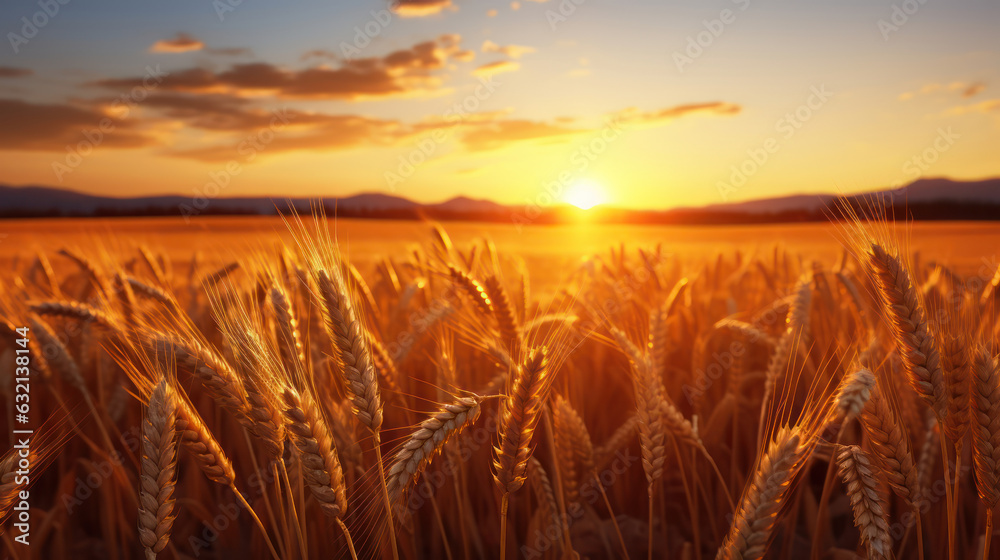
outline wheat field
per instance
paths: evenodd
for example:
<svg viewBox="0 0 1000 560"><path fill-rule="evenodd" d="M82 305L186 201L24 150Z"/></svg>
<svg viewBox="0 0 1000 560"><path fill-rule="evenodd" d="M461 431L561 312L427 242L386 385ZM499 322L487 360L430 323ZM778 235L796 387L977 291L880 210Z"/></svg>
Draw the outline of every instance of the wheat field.
<svg viewBox="0 0 1000 560"><path fill-rule="evenodd" d="M332 218L288 216L282 235L231 258L205 258L189 246L102 239L84 246L50 241L30 258L9 260L0 275L0 368L4 429L15 430L19 356L30 355L31 477L21 477L15 437L0 462L0 510L5 558L206 558L561 559L566 558L799 559L1000 557L992 543L993 511L1000 500L1000 324L997 320L1000 274L995 263L955 265L886 224L855 219L835 228L833 250L792 243L671 253L658 243L621 244L570 263L503 250L487 236L453 241L445 226L421 223L427 239L387 256L340 244ZM14 541L22 492L30 490L31 549ZM988 256L997 237L982 236L975 245Z"/></svg>

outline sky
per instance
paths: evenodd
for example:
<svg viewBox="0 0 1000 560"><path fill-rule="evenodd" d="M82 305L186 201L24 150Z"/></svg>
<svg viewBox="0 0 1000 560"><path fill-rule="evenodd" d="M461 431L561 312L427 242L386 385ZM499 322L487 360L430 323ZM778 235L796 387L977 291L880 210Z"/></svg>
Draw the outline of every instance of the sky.
<svg viewBox="0 0 1000 560"><path fill-rule="evenodd" d="M777 0L550 0L546 1L380 0L174 0L170 2L91 0L5 0L0 7L0 184L49 185L109 196L176 194L199 196L333 196L378 191L428 203L465 195L509 204L602 203L634 208L696 206L802 193L855 192L902 185L923 176L969 180L1000 176L1000 3L990 0L851 0L836 2Z"/></svg>

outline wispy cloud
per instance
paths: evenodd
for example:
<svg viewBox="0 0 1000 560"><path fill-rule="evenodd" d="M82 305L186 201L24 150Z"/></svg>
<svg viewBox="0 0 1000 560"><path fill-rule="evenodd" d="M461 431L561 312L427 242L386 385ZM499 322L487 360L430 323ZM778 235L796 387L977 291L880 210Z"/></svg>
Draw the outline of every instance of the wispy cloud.
<svg viewBox="0 0 1000 560"><path fill-rule="evenodd" d="M203 42L185 33L178 33L174 38L157 41L150 46L149 51L156 53L179 53L202 50L206 46Z"/></svg>

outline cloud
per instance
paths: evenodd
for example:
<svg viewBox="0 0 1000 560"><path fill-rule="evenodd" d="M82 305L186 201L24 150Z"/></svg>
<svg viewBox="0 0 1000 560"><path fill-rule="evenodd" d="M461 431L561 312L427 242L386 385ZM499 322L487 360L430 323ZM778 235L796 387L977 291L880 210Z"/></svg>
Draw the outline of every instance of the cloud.
<svg viewBox="0 0 1000 560"><path fill-rule="evenodd" d="M963 90L961 94L963 98L970 98L976 95L986 89L985 83L978 82L970 85Z"/></svg>
<svg viewBox="0 0 1000 560"><path fill-rule="evenodd" d="M496 149L512 143L543 140L565 140L574 135L585 133L586 130L568 128L562 125L526 120L500 120L474 129L464 134L461 139L464 146L471 151L483 151Z"/></svg>
<svg viewBox="0 0 1000 560"><path fill-rule="evenodd" d="M161 53L179 53L202 50L205 46L204 43L185 33L178 33L174 38L156 41L149 49L150 52Z"/></svg>
<svg viewBox="0 0 1000 560"><path fill-rule="evenodd" d="M614 113L610 116L624 125L636 127L651 127L660 126L681 117L694 114L703 114L721 116L737 115L742 109L741 105L721 102L709 102L707 103L679 105L654 111L644 112L634 108L628 108Z"/></svg>
<svg viewBox="0 0 1000 560"><path fill-rule="evenodd" d="M496 9L491 9L487 11L487 17L491 17L489 18L496 17L498 13L498 11Z"/></svg>
<svg viewBox="0 0 1000 560"><path fill-rule="evenodd" d="M262 155L276 154L300 151L322 151L345 150L368 146L391 145L399 140L402 126L396 121L365 117L356 115L325 115L285 111L274 113L262 113L259 117L269 124L274 123L273 134L266 135L270 139L262 151ZM170 151L170 156L207 162L221 162L241 158L241 152L249 143L264 136L248 131L237 139L227 143ZM270 130L264 126L257 127L259 131Z"/></svg>
<svg viewBox="0 0 1000 560"><path fill-rule="evenodd" d="M480 66L473 71L473 75L480 76L486 76L504 72L517 71L520 67L519 63L508 61L497 61Z"/></svg>
<svg viewBox="0 0 1000 560"><path fill-rule="evenodd" d="M399 0L394 7L395 12L404 17L423 17L433 15L452 7L452 0Z"/></svg>
<svg viewBox="0 0 1000 560"><path fill-rule="evenodd" d="M340 61L333 67L326 65L299 70L287 69L264 62L236 64L223 71L213 71L202 68L192 68L176 71L165 77L158 87L160 91L223 93L242 95L274 95L283 98L344 99L352 100L381 97L408 96L440 90L441 80L433 75L433 71L443 68L448 60L460 52L460 36L451 34L392 52L382 58L374 57ZM142 78L102 79L90 85L117 90L126 89L141 85ZM306 55L314 56L324 51L312 51Z"/></svg>
<svg viewBox="0 0 1000 560"><path fill-rule="evenodd" d="M919 90L911 92L904 92L897 97L901 101L907 101L915 98L919 96L928 95L939 92L958 92L962 98L969 98L974 96L986 89L986 85L981 82L970 83L962 82L953 82L949 84L933 83L924 84Z"/></svg>
<svg viewBox="0 0 1000 560"><path fill-rule="evenodd" d="M485 40L480 50L485 53L500 53L510 57L511 58L516 59L525 54L531 53L537 51L533 47L514 45L501 46L489 40Z"/></svg>
<svg viewBox="0 0 1000 560"><path fill-rule="evenodd" d="M944 113L947 115L961 115L973 113L982 113L987 114L989 113L1000 112L1000 98L995 99L990 99L971 105L966 105L953 107Z"/></svg>
<svg viewBox="0 0 1000 560"><path fill-rule="evenodd" d="M598 133L597 129L570 126L577 120L570 117L558 117L549 122L511 119L507 119L498 114L494 119L469 126L460 139L466 149L473 152L492 150L523 142L563 142L582 135L590 135ZM644 112L634 108L628 108L608 114L608 121L624 128L647 128L663 126L681 117L697 114L728 116L738 114L742 108L738 105L720 102L680 105L657 110Z"/></svg>
<svg viewBox="0 0 1000 560"><path fill-rule="evenodd" d="M0 78L14 78L30 76L34 74L34 70L26 68L10 67L0 66Z"/></svg>
<svg viewBox="0 0 1000 560"><path fill-rule="evenodd" d="M18 100L0 99L0 120L6 124L0 128L0 150L50 151L63 151L68 147L86 139L85 131L94 136L100 134L100 142L90 142L95 148L135 148L154 144L155 140L150 136L136 130L137 123L112 118L100 111L68 105L50 104L36 104ZM103 119L108 119L115 129L101 133L99 128Z"/></svg>

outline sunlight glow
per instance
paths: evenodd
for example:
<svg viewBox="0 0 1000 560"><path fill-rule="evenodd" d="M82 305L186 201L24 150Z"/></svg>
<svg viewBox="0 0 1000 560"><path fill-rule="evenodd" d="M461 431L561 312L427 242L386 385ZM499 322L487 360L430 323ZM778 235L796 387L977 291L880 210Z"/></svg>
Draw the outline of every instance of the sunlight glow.
<svg viewBox="0 0 1000 560"><path fill-rule="evenodd" d="M603 203L607 200L606 194L600 186L590 181L578 181L571 186L563 199L567 203L577 207L581 209L586 210Z"/></svg>

